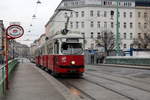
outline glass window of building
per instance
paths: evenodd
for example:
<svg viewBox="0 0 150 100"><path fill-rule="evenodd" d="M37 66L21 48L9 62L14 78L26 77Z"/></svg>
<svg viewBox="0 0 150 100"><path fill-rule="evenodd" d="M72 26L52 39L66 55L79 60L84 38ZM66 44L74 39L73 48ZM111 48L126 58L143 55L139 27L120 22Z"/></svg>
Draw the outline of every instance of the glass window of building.
<svg viewBox="0 0 150 100"><path fill-rule="evenodd" d="M124 46L124 49L127 48L127 44L122 45Z"/></svg>
<svg viewBox="0 0 150 100"><path fill-rule="evenodd" d="M97 27L100 28L100 21L97 22Z"/></svg>
<svg viewBox="0 0 150 100"><path fill-rule="evenodd" d="M100 11L97 11L97 17L100 17Z"/></svg>
<svg viewBox="0 0 150 100"><path fill-rule="evenodd" d="M130 18L132 18L133 14L134 13L130 12Z"/></svg>
<svg viewBox="0 0 150 100"><path fill-rule="evenodd" d="M141 33L138 33L138 38L141 38Z"/></svg>
<svg viewBox="0 0 150 100"><path fill-rule="evenodd" d="M115 23L111 22L111 28L114 28L114 24Z"/></svg>
<svg viewBox="0 0 150 100"><path fill-rule="evenodd" d="M81 11L81 17L84 17L84 11Z"/></svg>
<svg viewBox="0 0 150 100"><path fill-rule="evenodd" d="M118 26L120 29L120 22L118 22Z"/></svg>
<svg viewBox="0 0 150 100"><path fill-rule="evenodd" d="M71 11L70 13L70 17L73 17L73 12Z"/></svg>
<svg viewBox="0 0 150 100"><path fill-rule="evenodd" d="M104 22L104 28L107 28L107 22Z"/></svg>
<svg viewBox="0 0 150 100"><path fill-rule="evenodd" d="M82 37L85 37L85 33L80 33L84 36Z"/></svg>
<svg viewBox="0 0 150 100"><path fill-rule="evenodd" d="M94 35L93 37L94 33L92 31L91 34L91 38L94 38Z"/></svg>
<svg viewBox="0 0 150 100"><path fill-rule="evenodd" d="M130 28L133 28L133 23L131 22L130 24Z"/></svg>
<svg viewBox="0 0 150 100"><path fill-rule="evenodd" d="M126 22L124 22L124 28L127 28Z"/></svg>
<svg viewBox="0 0 150 100"><path fill-rule="evenodd" d="M97 34L97 39L100 39L101 38L100 33L99 31Z"/></svg>
<svg viewBox="0 0 150 100"><path fill-rule="evenodd" d="M79 16L77 11L76 13L76 17L78 17Z"/></svg>
<svg viewBox="0 0 150 100"><path fill-rule="evenodd" d="M107 17L107 13L108 12L104 11L104 17Z"/></svg>
<svg viewBox="0 0 150 100"><path fill-rule="evenodd" d="M84 28L84 22L81 22L81 27Z"/></svg>
<svg viewBox="0 0 150 100"><path fill-rule="evenodd" d="M128 34L124 33L124 39L127 39L127 35Z"/></svg>
<svg viewBox="0 0 150 100"><path fill-rule="evenodd" d="M91 28L95 27L94 26L94 22L92 20L90 24Z"/></svg>
<svg viewBox="0 0 150 100"><path fill-rule="evenodd" d="M141 28L141 23L139 22L138 24L138 28Z"/></svg>
<svg viewBox="0 0 150 100"><path fill-rule="evenodd" d="M73 28L73 22L70 22L70 28Z"/></svg>
<svg viewBox="0 0 150 100"><path fill-rule="evenodd" d="M138 12L138 18L142 17L141 16L141 12Z"/></svg>
<svg viewBox="0 0 150 100"><path fill-rule="evenodd" d="M93 17L94 13L94 11L92 9L90 12L90 16Z"/></svg>
<svg viewBox="0 0 150 100"><path fill-rule="evenodd" d="M125 19L126 17L126 12L123 13L124 17Z"/></svg>
<svg viewBox="0 0 150 100"><path fill-rule="evenodd" d="M147 23L144 23L144 27L146 30L147 26Z"/></svg>
<svg viewBox="0 0 150 100"><path fill-rule="evenodd" d="M79 22L77 20L76 24L76 28L79 28Z"/></svg>
<svg viewBox="0 0 150 100"><path fill-rule="evenodd" d="M130 33L130 38L132 41L133 37L133 33Z"/></svg>
<svg viewBox="0 0 150 100"><path fill-rule="evenodd" d="M144 18L147 18L147 12L144 12Z"/></svg>

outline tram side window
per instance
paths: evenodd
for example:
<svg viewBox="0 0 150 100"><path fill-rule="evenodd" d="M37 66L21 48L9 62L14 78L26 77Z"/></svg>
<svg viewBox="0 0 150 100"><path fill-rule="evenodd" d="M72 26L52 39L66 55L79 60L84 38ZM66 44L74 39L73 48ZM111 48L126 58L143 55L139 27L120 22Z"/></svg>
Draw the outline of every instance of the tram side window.
<svg viewBox="0 0 150 100"><path fill-rule="evenodd" d="M51 43L47 45L47 50L48 54L53 54L53 47L52 43Z"/></svg>
<svg viewBox="0 0 150 100"><path fill-rule="evenodd" d="M57 40L54 44L54 52L55 54L59 54L59 42Z"/></svg>

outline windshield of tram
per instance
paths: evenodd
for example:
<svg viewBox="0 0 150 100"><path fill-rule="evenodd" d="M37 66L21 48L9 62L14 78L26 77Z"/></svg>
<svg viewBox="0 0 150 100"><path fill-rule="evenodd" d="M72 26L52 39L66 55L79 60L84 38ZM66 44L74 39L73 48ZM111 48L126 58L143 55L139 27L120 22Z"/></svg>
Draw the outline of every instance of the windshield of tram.
<svg viewBox="0 0 150 100"><path fill-rule="evenodd" d="M66 42L62 43L61 52L64 54L68 54L66 55L73 54L77 55L82 54L83 50L82 47L82 43L64 43Z"/></svg>

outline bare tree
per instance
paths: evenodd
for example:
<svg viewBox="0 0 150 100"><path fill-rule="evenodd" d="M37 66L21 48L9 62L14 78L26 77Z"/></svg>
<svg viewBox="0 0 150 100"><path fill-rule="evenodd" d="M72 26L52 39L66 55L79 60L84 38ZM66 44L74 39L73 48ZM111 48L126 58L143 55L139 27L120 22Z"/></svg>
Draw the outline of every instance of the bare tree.
<svg viewBox="0 0 150 100"><path fill-rule="evenodd" d="M98 34L98 36L96 40L96 43L97 47L103 47L105 51L106 57L108 55L109 51L113 50L115 46L115 39L114 34L110 31L104 30L106 31L101 32L101 34Z"/></svg>

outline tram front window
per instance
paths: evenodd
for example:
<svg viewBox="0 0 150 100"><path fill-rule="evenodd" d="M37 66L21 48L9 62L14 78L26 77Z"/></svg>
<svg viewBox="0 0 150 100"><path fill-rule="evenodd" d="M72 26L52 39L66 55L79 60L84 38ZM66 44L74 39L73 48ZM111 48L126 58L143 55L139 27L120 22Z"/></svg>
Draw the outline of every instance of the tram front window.
<svg viewBox="0 0 150 100"><path fill-rule="evenodd" d="M62 48L61 52L64 54L69 54L67 55L72 54L74 54L79 55L77 54L82 54L83 50L82 48L82 44L80 43L62 43Z"/></svg>

